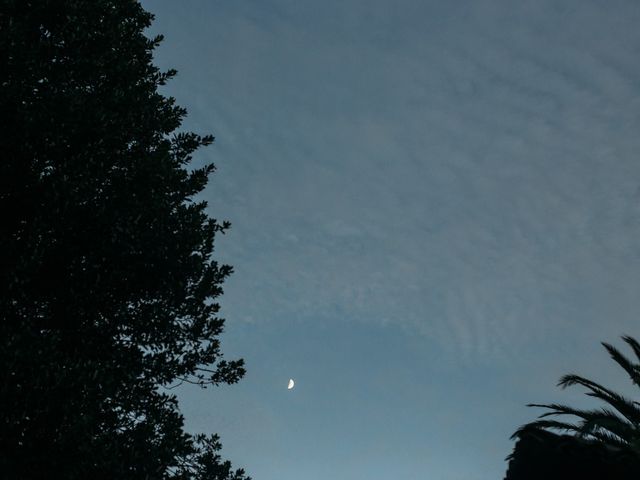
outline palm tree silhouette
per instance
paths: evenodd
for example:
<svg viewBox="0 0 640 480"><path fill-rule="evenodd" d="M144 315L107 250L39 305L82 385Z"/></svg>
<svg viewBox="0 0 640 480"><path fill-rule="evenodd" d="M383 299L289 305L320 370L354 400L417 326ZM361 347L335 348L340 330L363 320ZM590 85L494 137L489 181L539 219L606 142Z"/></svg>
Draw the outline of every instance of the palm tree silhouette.
<svg viewBox="0 0 640 480"><path fill-rule="evenodd" d="M524 433L533 430L558 430L572 433L579 438L602 444L607 447L629 451L636 455L640 455L640 402L631 400L599 384L581 376L573 374L562 376L558 384L562 389L574 385L580 385L587 389L586 395L600 399L606 402L609 406L597 409L582 410L559 404L529 404L530 407L541 407L549 410L539 416L537 420L523 426L515 432L512 438L519 437ZM634 363L627 358L617 349L608 343L602 342L612 359L626 371L635 385L640 387L640 363ZM631 349L640 362L640 343L630 336L621 337ZM549 419L550 417L567 415L577 417L577 423L572 423Z"/></svg>

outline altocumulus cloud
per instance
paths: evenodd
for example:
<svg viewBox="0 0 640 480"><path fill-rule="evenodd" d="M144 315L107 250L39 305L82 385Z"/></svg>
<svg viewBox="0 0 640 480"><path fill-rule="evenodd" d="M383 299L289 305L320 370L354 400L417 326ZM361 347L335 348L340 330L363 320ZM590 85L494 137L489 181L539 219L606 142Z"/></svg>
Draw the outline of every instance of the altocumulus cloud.
<svg viewBox="0 0 640 480"><path fill-rule="evenodd" d="M192 125L206 131L213 125L219 145L207 152L222 170L208 194L214 214L230 218L235 225L229 239L220 241L220 254L234 264L237 274L229 282L224 301L226 315L255 322L329 317L362 322L392 322L423 334L463 358L503 358L550 338L574 334L577 326L589 343L625 331L633 334L640 305L639 233L640 72L636 48L640 43L640 6L633 2L555 1L418 2L351 1L283 2L223 2L210 12L184 12L178 22L196 22L192 37L177 45L166 44L171 59L192 57L176 67L184 74L174 94L188 102Z"/></svg>

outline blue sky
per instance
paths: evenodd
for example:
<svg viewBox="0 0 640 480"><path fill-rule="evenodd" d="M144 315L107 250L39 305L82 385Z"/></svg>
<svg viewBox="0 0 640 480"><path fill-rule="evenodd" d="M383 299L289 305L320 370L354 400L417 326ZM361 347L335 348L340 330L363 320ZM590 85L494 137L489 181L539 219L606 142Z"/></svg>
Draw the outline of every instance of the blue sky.
<svg viewBox="0 0 640 480"><path fill-rule="evenodd" d="M219 168L205 194L212 216L232 221L233 229L217 243L217 257L235 266L221 302L228 326L222 341L228 356L244 356L249 372L241 384L209 390L184 389L179 393L189 429L221 433L225 456L259 480L318 479L499 479L504 475L512 431L536 415L525 403L561 400L582 405L581 391L560 391L554 386L559 376L574 370L625 391L627 384L598 343L616 340L623 333L640 336L640 62L640 4L635 1L510 1L252 0L190 1L146 0L143 5L157 15L153 31L167 36L155 59L160 66L178 68L179 76L165 89L190 111L185 127L217 136L215 145L198 153L197 161L214 161ZM288 377L296 378L296 389L286 391Z"/></svg>

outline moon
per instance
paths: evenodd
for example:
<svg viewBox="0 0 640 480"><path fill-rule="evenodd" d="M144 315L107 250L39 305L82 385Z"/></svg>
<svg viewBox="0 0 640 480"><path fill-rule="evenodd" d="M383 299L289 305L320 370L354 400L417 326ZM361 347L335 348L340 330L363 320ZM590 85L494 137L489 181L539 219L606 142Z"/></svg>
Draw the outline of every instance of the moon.
<svg viewBox="0 0 640 480"><path fill-rule="evenodd" d="M290 390L294 388L295 383L293 379L289 379L289 380L288 384L287 389Z"/></svg>

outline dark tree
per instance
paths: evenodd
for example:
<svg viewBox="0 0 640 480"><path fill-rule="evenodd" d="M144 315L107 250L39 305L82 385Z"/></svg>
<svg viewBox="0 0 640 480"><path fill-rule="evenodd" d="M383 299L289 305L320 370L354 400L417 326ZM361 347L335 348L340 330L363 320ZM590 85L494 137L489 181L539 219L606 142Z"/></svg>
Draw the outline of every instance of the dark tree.
<svg viewBox="0 0 640 480"><path fill-rule="evenodd" d="M508 458L509 464L505 480L557 480L580 479L637 480L640 476L640 462L637 456L623 449L592 440L570 435L559 435L539 428L529 428L519 432L517 442L513 452Z"/></svg>
<svg viewBox="0 0 640 480"><path fill-rule="evenodd" d="M3 478L232 479L245 478L218 457L218 438L187 435L175 397L165 388L180 382L207 384L235 383L244 373L242 360L223 361L218 338L223 326L215 300L232 268L212 260L214 237L230 226L207 217L206 204L193 198L202 191L215 167L189 168L192 153L214 138L178 131L186 111L157 91L175 72L161 72L152 64L152 52L162 39L143 35L153 18L135 0L0 0L0 132L2 155L0 166L0 466Z"/></svg>
<svg viewBox="0 0 640 480"><path fill-rule="evenodd" d="M530 407L541 407L547 410L536 420L525 425L516 431L512 437L519 440L510 458L509 470L506 479L511 480L542 478L550 479L571 478L608 478L615 479L640 478L640 403L624 396L596 382L574 373L562 377L558 384L563 388L575 385L585 387L587 395L605 402L605 407L594 409L579 409L560 404L529 404ZM634 385L640 386L640 351L640 342L629 336L622 336L624 341L634 353L635 360L629 359L609 343L602 343L610 356L628 375ZM552 417L573 417L574 421L562 421ZM554 431L567 432L572 435L557 435Z"/></svg>
<svg viewBox="0 0 640 480"><path fill-rule="evenodd" d="M587 395L605 402L608 406L597 409L583 410L560 404L531 404L527 406L544 408L548 411L540 415L538 420L525 425L515 433L513 437L517 436L523 431L534 429L546 429L570 432L583 439L591 440L609 447L628 450L640 458L640 402L627 398L600 384L576 374L570 374L562 377L558 384L563 388L575 385L581 386L587 389ZM625 370L634 385L640 387L640 363L634 363L609 343L601 343L615 362ZM640 362L640 342L629 336L621 337L632 350L637 361ZM576 423L560 421L548 417L571 416L580 420Z"/></svg>

